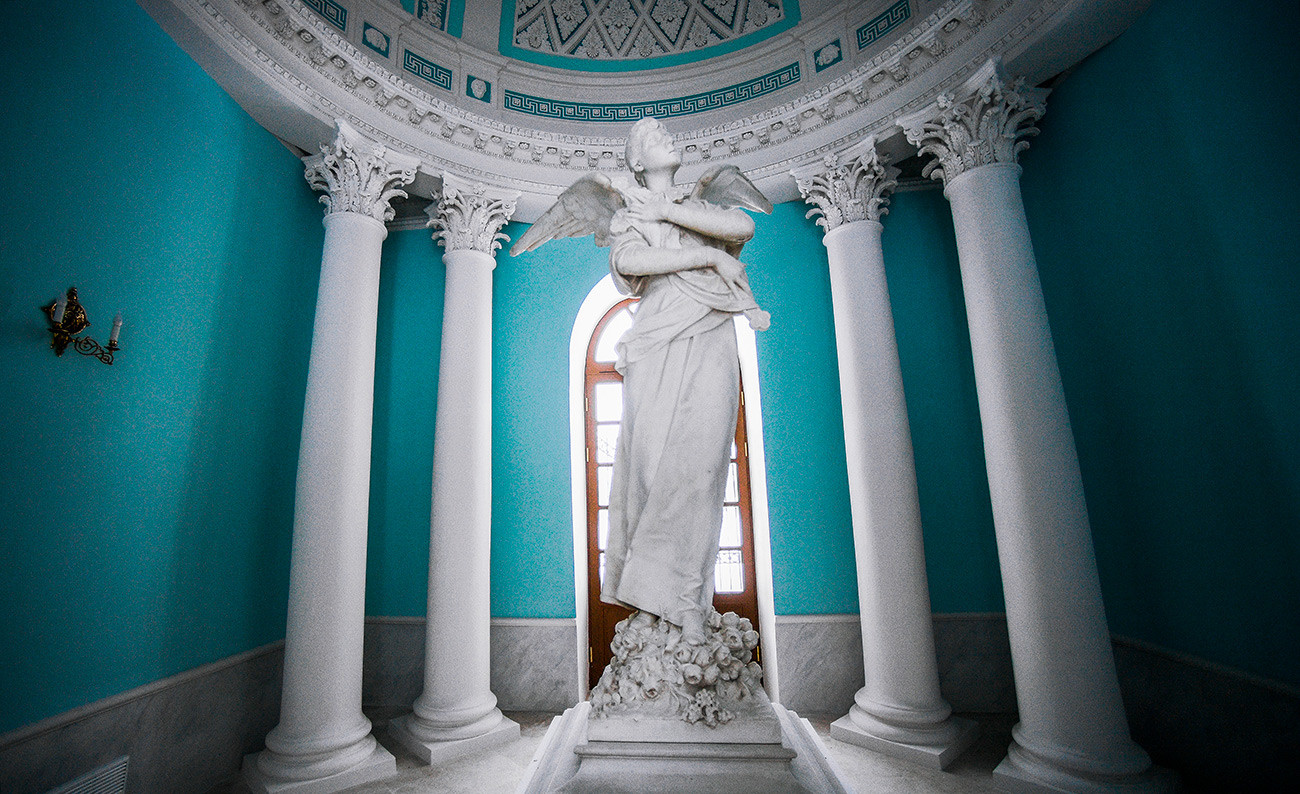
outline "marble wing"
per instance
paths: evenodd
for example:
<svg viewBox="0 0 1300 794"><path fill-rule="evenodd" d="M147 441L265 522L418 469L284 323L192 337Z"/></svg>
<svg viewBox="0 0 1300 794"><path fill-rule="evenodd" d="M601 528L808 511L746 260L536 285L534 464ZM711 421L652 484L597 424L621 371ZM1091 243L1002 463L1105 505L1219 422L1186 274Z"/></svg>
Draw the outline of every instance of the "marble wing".
<svg viewBox="0 0 1300 794"><path fill-rule="evenodd" d="M702 200L728 208L742 208L767 214L773 213L773 205L736 166L723 164L713 166L704 173L697 182L690 198Z"/></svg>
<svg viewBox="0 0 1300 794"><path fill-rule="evenodd" d="M608 247L610 223L615 213L626 206L622 195L605 174L594 172L581 178L559 195L556 201L510 249L511 256L532 250L553 239L585 236L594 233L596 245Z"/></svg>

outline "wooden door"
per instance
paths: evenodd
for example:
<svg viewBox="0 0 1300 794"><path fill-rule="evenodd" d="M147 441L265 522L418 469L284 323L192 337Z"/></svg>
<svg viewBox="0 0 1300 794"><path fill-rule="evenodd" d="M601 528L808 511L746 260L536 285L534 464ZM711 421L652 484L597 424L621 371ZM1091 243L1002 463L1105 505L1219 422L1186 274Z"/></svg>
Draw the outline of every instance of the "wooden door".
<svg viewBox="0 0 1300 794"><path fill-rule="evenodd" d="M587 541L589 680L593 687L611 658L610 647L616 624L630 614L626 609L599 601L608 525L608 501L622 405L622 377L615 369L614 345L630 325L636 299L626 299L610 309L597 325L587 350L584 397L588 536ZM734 611L758 626L747 440L744 413L744 394L742 386L736 436L725 495L722 537L716 570L714 605L720 612Z"/></svg>

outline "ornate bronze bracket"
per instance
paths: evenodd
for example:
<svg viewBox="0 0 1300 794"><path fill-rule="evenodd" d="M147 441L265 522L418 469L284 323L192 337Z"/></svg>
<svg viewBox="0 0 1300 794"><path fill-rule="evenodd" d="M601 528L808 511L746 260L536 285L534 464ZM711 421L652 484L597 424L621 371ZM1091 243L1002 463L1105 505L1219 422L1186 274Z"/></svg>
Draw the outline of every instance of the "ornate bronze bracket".
<svg viewBox="0 0 1300 794"><path fill-rule="evenodd" d="M84 308L79 302L76 287L67 290L66 299L59 300L41 308L46 315L52 337L51 346L60 358L70 345L77 352L86 356L92 356L109 365L113 363L114 355L119 349L117 342L122 322L120 314L115 318L108 345L104 346L88 336L79 336L90 324Z"/></svg>

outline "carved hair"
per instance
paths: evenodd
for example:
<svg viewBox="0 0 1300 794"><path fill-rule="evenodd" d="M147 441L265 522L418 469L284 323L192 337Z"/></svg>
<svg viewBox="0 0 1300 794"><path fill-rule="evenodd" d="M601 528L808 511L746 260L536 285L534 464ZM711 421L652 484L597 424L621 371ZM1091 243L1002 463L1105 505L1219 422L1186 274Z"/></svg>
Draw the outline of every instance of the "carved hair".
<svg viewBox="0 0 1300 794"><path fill-rule="evenodd" d="M644 151L647 138L655 131L661 131L671 139L671 134L663 124L656 118L647 116L637 121L630 130L625 151L625 159L628 166L636 175L638 182L642 181L642 177L637 166L640 162Z"/></svg>

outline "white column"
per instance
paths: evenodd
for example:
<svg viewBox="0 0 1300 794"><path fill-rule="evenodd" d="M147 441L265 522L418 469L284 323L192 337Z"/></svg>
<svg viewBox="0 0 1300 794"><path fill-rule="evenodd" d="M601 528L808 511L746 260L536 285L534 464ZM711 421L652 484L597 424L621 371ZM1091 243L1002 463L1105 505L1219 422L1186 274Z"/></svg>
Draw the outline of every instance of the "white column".
<svg viewBox="0 0 1300 794"><path fill-rule="evenodd" d="M1029 145L1018 138L1038 131L1031 126L1044 112L1045 92L1005 83L992 60L956 96L942 96L936 106L899 122L910 141L938 159L926 168L942 177L952 206L969 326L1020 717L1008 755L994 773L1013 790L1085 792L1161 790L1165 782L1151 773L1151 759L1130 739L1104 611L1078 461L1019 187L1018 152Z"/></svg>
<svg viewBox="0 0 1300 794"><path fill-rule="evenodd" d="M441 202L430 210L431 224L445 248L446 281L436 417L424 690L409 714L392 722L393 735L428 764L506 743L519 736L519 725L503 716L490 689L490 557L492 488L491 453L492 277L495 251L506 236L498 232L513 212L518 193L489 195L484 185L471 185L445 174Z"/></svg>
<svg viewBox="0 0 1300 794"><path fill-rule="evenodd" d="M977 724L951 716L951 708L940 695L912 444L881 244L881 223L898 171L880 161L873 138L866 139L842 156L830 155L820 164L792 172L802 193L825 232L831 282L857 571L865 682L848 714L831 725L833 737L939 768L946 767L977 738Z"/></svg>
<svg viewBox="0 0 1300 794"><path fill-rule="evenodd" d="M387 234L384 221L394 215L388 201L415 177L417 161L370 143L340 120L334 144L306 159L306 177L313 187L326 191L325 237L308 375L297 479L280 723L267 735L265 752L246 758L244 769L249 786L256 792L332 792L396 774L394 757L377 744L361 708L362 659L372 411L381 245Z"/></svg>

